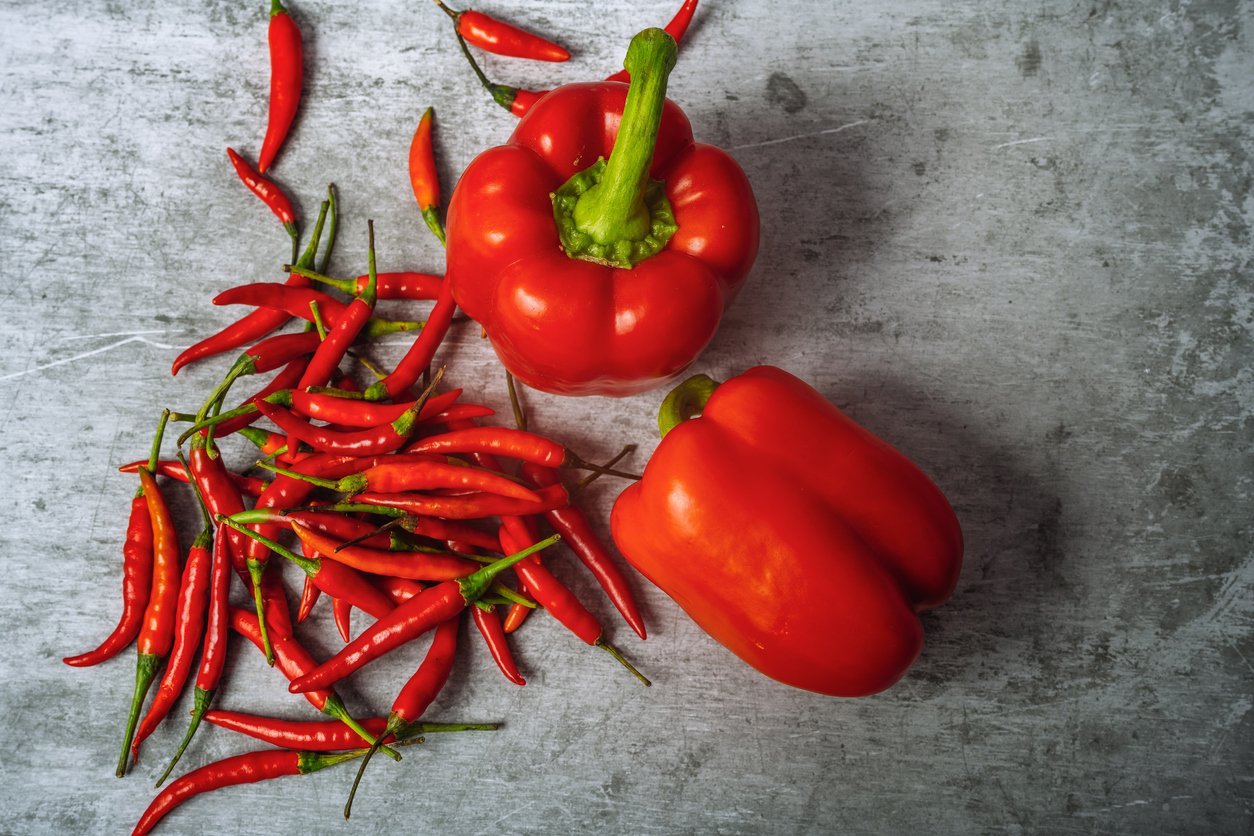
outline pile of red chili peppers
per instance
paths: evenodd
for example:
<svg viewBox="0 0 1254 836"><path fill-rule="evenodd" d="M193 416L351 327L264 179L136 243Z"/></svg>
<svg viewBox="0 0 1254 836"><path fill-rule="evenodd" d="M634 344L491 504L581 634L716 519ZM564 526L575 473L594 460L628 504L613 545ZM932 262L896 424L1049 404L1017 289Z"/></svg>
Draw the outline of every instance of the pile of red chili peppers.
<svg viewBox="0 0 1254 836"><path fill-rule="evenodd" d="M650 684L611 642L596 616L545 564L541 554L560 541L576 555L639 638L647 634L630 582L577 503L582 487L603 474L637 481L614 506L613 536L628 560L680 603L707 632L771 678L822 693L857 696L886 688L905 672L922 646L916 614L950 596L961 560L961 532L943 495L903 456L854 424L804 383L777 369L755 369L721 385L699 375L676 388L663 406L663 441L642 477L617 469L618 460L591 464L558 440L527 429L513 381L552 393L626 396L674 381L703 350L756 258L759 231L756 205L745 174L724 150L696 143L684 113L665 97L667 77L698 3L686 0L666 28L645 30L633 39L623 70L602 81L533 92L489 82L470 49L554 63L570 58L562 46L479 11L437 6L451 18L461 50L494 99L522 119L507 144L483 152L465 171L442 219L430 108L420 118L407 156L410 181L423 221L446 249L446 274L378 271L372 222L365 273L348 279L327 275L338 226L335 190L329 187L302 251L300 219L273 173L299 111L304 69L301 29L281 0L272 0L269 27L270 111L256 166L231 147L226 152L240 179L275 215L292 242L283 280L227 287L213 304L246 307L244 316L181 352L171 371L239 350L220 383L191 410L162 412L148 457L119 468L138 475L123 547L122 613L98 648L63 660L71 666L95 666L136 645L136 677L115 774L123 777L144 743L191 688L191 720L156 785L175 774L203 722L255 738L271 747L198 766L166 784L140 818L134 833L146 833L186 799L213 789L361 761L343 813L376 752L400 761L400 747L437 732L493 730L497 723L436 723L424 716L454 669L461 622L469 618L505 679L525 685L510 642L530 612L537 608ZM507 371L515 425L503 426L435 361L459 309L479 324ZM325 719L294 721L218 709L228 650L253 645ZM427 635L427 653L383 716L356 717L335 689L355 671ZM302 644L299 626L324 597L345 645L321 660ZM184 556L168 495L183 483L201 508L200 530ZM368 358L373 338L405 331L417 334L398 363L385 372ZM277 565L288 562L305 576L294 616ZM228 441L249 452L247 468L230 469L221 446ZM252 606L230 605L234 574ZM270 375L241 398L243 378ZM161 454L177 425L176 457Z"/></svg>

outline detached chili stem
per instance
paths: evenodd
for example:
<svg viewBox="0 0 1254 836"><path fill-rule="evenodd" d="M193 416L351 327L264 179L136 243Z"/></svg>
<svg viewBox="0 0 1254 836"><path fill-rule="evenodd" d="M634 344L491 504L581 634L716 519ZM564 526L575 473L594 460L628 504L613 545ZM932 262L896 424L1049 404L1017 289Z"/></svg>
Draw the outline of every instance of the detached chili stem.
<svg viewBox="0 0 1254 836"><path fill-rule="evenodd" d="M271 78L268 122L258 161L258 170L263 174L272 165L289 132L299 105L303 80L303 47L301 33L291 15L279 0L272 0L268 30L268 40L271 68Z"/></svg>

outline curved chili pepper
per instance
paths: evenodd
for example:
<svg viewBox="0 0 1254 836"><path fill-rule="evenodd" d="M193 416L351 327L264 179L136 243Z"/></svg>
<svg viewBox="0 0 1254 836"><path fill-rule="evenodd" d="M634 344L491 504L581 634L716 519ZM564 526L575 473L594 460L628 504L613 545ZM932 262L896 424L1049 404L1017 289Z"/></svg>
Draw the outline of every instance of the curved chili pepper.
<svg viewBox="0 0 1254 836"><path fill-rule="evenodd" d="M351 622L352 604L344 599L338 598L332 598L333 610L333 619L338 632L345 643L351 640Z"/></svg>
<svg viewBox="0 0 1254 836"><path fill-rule="evenodd" d="M346 546L293 520L291 526L304 547L321 555L335 563L339 563L358 571L422 581L445 581L467 576L480 567L472 561L451 555L432 554L421 552L402 552L384 551L361 546ZM323 586L323 591L333 594L329 589Z"/></svg>
<svg viewBox="0 0 1254 836"><path fill-rule="evenodd" d="M289 688L294 694L328 687L361 667L455 616L485 593L498 574L534 553L555 543L560 537L555 536L490 564L463 578L443 582L424 590L369 627L333 657L305 675L293 681Z"/></svg>
<svg viewBox="0 0 1254 836"><path fill-rule="evenodd" d="M598 583L627 623L642 639L646 639L646 629L633 593L625 575L593 528L587 517L575 503L545 512L545 517L551 526L563 536L563 540L596 579ZM560 479L552 469L524 462L520 472L537 485L544 486L559 483Z"/></svg>
<svg viewBox="0 0 1254 836"><path fill-rule="evenodd" d="M301 476L293 471L269 465L265 468L283 475L292 475L316 486L351 495L367 491L379 493L397 493L409 491L477 491L530 502L541 502L541 498L534 490L500 473L485 469L435 460L422 460L414 462L384 462L337 480L323 479L310 476Z"/></svg>
<svg viewBox="0 0 1254 836"><path fill-rule="evenodd" d="M508 639L500 617L492 606L482 607L476 606L471 608L472 617L489 650L491 656L505 677L510 681L523 687L527 682L520 672L508 643Z"/></svg>
<svg viewBox="0 0 1254 836"><path fill-rule="evenodd" d="M374 579L376 585L390 597L395 604L401 604L418 594L425 588L423 584L411 579L399 578L392 576L380 576Z"/></svg>
<svg viewBox="0 0 1254 836"><path fill-rule="evenodd" d="M408 452L448 455L464 453L478 453L513 458L548 467L563 467L584 469L635 480L640 475L622 472L587 462L556 441L528 431L504 427L466 427L422 439L408 448Z"/></svg>
<svg viewBox="0 0 1254 836"><path fill-rule="evenodd" d="M76 667L94 666L114 657L131 644L140 631L152 583L153 561L153 533L150 513L142 489L131 501L123 554L122 611L116 626L97 648L82 654L63 658L63 663Z"/></svg>
<svg viewBox="0 0 1254 836"><path fill-rule="evenodd" d="M314 605L321 596L322 591L317 585L312 577L306 574L303 584L302 593L298 607L296 618L296 622L299 624L305 621L311 612Z"/></svg>
<svg viewBox="0 0 1254 836"><path fill-rule="evenodd" d="M455 615L438 625L426 655L415 672L407 681L394 700L386 724L385 732L379 735L379 742L387 735L402 735L407 727L417 721L436 698L449 679L456 656L460 619ZM346 819L350 816L352 803L362 775L378 746L374 744L363 759L344 808L344 815Z"/></svg>
<svg viewBox="0 0 1254 836"><path fill-rule="evenodd" d="M268 34L271 68L271 79L268 123L258 160L258 169L262 174L272 165L289 132L299 105L303 80L303 47L301 33L290 13L279 0L271 0L271 7Z"/></svg>
<svg viewBox="0 0 1254 836"><path fill-rule="evenodd" d="M433 109L429 106L421 116L410 145L408 157L408 169L411 186L425 223L443 246L445 239L445 235L439 212L440 197L438 175L436 170L432 144L432 129Z"/></svg>
<svg viewBox="0 0 1254 836"><path fill-rule="evenodd" d="M438 298L440 288L443 284L443 277L438 275L409 271L379 272L377 276L377 288L378 300L432 301ZM290 265L284 268L289 272L296 273L310 280L333 287L347 294L356 295L361 293L369 280L368 274L363 274L353 279L339 279L306 268Z"/></svg>
<svg viewBox="0 0 1254 836"><path fill-rule="evenodd" d="M698 4L698 0L683 0L682 5L670 22L664 27L664 31L674 39L677 45L681 42L688 29L693 18ZM624 68L607 77L606 81L617 81L626 83L630 81L630 73Z"/></svg>
<svg viewBox="0 0 1254 836"><path fill-rule="evenodd" d="M312 655L293 637L282 637L276 641L274 649L277 667L290 680L296 680L315 668L316 663ZM311 689L302 693L311 704L323 713L335 718L354 731L368 744L373 744L377 738L369 732L354 718L350 715L341 698L333 690L325 689ZM231 627L262 650L261 638L256 617L248 611L231 608ZM389 756L399 760L399 755L390 750L384 750L390 752Z"/></svg>
<svg viewBox="0 0 1254 836"><path fill-rule="evenodd" d="M184 802L196 796L219 788L257 782L286 775L301 775L361 757L365 750L333 754L279 749L251 752L230 757L208 764L180 777L159 793L142 815L131 836L143 836L151 831L161 819Z"/></svg>
<svg viewBox="0 0 1254 836"><path fill-rule="evenodd" d="M416 494L363 492L353 497L356 503L397 509L413 514L454 520L477 519L485 517L510 515L517 516L540 513L569 504L570 498L564 486L559 484L537 490L540 501L521 500L482 492L455 496L420 495Z"/></svg>
<svg viewBox="0 0 1254 836"><path fill-rule="evenodd" d="M627 660L618 649L605 638L603 630L596 618L569 589L535 558L520 561L515 568L515 572L526 587L530 595L559 622L587 644L604 650L647 686L651 685L650 681ZM506 526L500 530L502 548L512 551L524 544Z"/></svg>
<svg viewBox="0 0 1254 836"><path fill-rule="evenodd" d="M414 401L392 404L368 401L325 393L294 390L290 401L293 411L306 417L342 427L367 429L391 423L415 405ZM420 409L416 419L420 422L431 420L454 404L462 392L461 388L432 395Z"/></svg>
<svg viewBox="0 0 1254 836"><path fill-rule="evenodd" d="M457 34L467 42L485 51L502 56L550 62L564 62L570 58L570 53L563 47L551 41L484 13L472 10L458 11L447 6L440 0L436 0L437 5L453 19Z"/></svg>
<svg viewBox="0 0 1254 836"><path fill-rule="evenodd" d="M280 327L291 318L283 312L271 309L259 309L228 325L214 334L190 346L178 355L172 365L171 372L174 376L187 364L249 344ZM297 266L310 267L315 260L330 206L329 202L322 203L309 244L297 262ZM295 286L308 286L309 279L294 273L287 280L287 284Z"/></svg>
<svg viewBox="0 0 1254 836"><path fill-rule="evenodd" d="M224 378L205 400L205 405L211 405L224 398L232 385L241 377L272 371L286 365L294 360L315 354L321 342L318 334L314 330L291 334L280 334L269 337L249 348L238 357Z"/></svg>
<svg viewBox="0 0 1254 836"><path fill-rule="evenodd" d="M450 286L446 280L442 286L438 297L428 316L426 323L415 340L392 372L366 389L363 397L367 400L397 399L417 382L431 363L436 350L446 334L456 309Z"/></svg>
<svg viewBox="0 0 1254 836"><path fill-rule="evenodd" d="M186 483L190 482L190 476L179 461L163 459L156 462L154 472L158 475L176 481ZM230 475L237 488L244 495L257 498L269 483L262 479L231 472ZM134 473L146 464L142 460L124 464L118 467L119 472Z"/></svg>
<svg viewBox="0 0 1254 836"><path fill-rule="evenodd" d="M348 305L315 288L271 282L254 282L249 284L232 287L221 292L212 299L212 303L218 306L243 305L280 310L291 316L313 322L312 306L316 304L320 315L324 321L332 323L340 319Z"/></svg>
<svg viewBox="0 0 1254 836"><path fill-rule="evenodd" d="M188 728L173 758L157 782L157 787L163 783L183 755L213 700L224 668L228 635L230 579L231 570L228 538L226 532L219 530L214 538L208 607L200 663L194 688L194 703Z"/></svg>
<svg viewBox="0 0 1254 836"><path fill-rule="evenodd" d="M173 645L180 583L179 548L177 534L170 511L153 475L147 469L140 469L139 476L152 523L153 551L153 569L151 590L137 639L138 651L135 686L125 731L122 749L115 774L121 778L127 770L127 757L145 697L160 665Z"/></svg>
<svg viewBox="0 0 1254 836"><path fill-rule="evenodd" d="M340 430L312 425L289 410L259 400L255 403L258 411L291 437L295 437L321 452L362 456L389 453L400 449L414 432L422 405L421 399L394 421L378 427L356 430Z"/></svg>
<svg viewBox="0 0 1254 836"><path fill-rule="evenodd" d="M290 200L277 184L263 176L233 149L228 147L227 154L240 179L272 212L280 221L292 240L293 260L298 242L298 232L296 221L295 210Z"/></svg>
<svg viewBox="0 0 1254 836"><path fill-rule="evenodd" d="M207 713L204 719L212 724L285 749L325 752L358 748L362 742L360 736L337 721L294 721L230 711L215 710ZM500 723L431 723L417 722L405 729L406 738L433 733L472 731L491 731L500 728ZM374 736L384 735L388 719L381 717L362 718L361 725ZM391 737L385 736L383 741L387 743Z"/></svg>
<svg viewBox="0 0 1254 836"><path fill-rule="evenodd" d="M210 550L213 528L207 519L206 525L192 543L184 567L178 597L174 640L165 671L147 712L135 733L131 746L133 763L138 761L138 751L141 744L165 718L183 691L205 628L205 617L209 602L212 568Z"/></svg>

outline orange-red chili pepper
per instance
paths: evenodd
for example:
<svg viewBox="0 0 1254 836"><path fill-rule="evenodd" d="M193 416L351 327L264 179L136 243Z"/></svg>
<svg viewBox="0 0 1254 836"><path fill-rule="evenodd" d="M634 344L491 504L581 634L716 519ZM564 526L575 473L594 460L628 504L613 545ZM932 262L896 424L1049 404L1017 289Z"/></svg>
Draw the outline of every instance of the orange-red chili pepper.
<svg viewBox="0 0 1254 836"><path fill-rule="evenodd" d="M298 237L295 210L290 200L278 185L261 174L233 149L228 147L227 154L240 179L272 212L280 221L292 240L294 260Z"/></svg>
<svg viewBox="0 0 1254 836"><path fill-rule="evenodd" d="M564 62L570 58L570 52L556 43L484 13L473 10L460 11L451 8L440 0L436 0L437 5L453 19L458 36L476 47L497 55L549 62Z"/></svg>
<svg viewBox="0 0 1254 836"><path fill-rule="evenodd" d="M440 191L433 150L432 135L433 108L428 107L421 116L410 145L408 157L408 170L411 185L422 216L427 226L442 244L446 240L440 216Z"/></svg>
<svg viewBox="0 0 1254 836"><path fill-rule="evenodd" d="M333 428L315 426L287 409L258 400L255 405L259 411L290 437L295 437L321 452L336 454L362 456L389 453L397 450L405 444L414 431L422 402L418 402L393 422L378 427L352 430L337 430Z"/></svg>
<svg viewBox="0 0 1254 836"><path fill-rule="evenodd" d="M366 389L363 395L366 400L376 401L386 399L396 400L419 380L430 365L436 351L447 332L456 309L449 284L446 279L441 288L439 295L420 333L392 372Z"/></svg>
<svg viewBox="0 0 1254 836"><path fill-rule="evenodd" d="M663 28L675 41L677 45L681 42L688 29L693 18L698 4L698 0L683 0L682 5L670 22ZM630 73L624 68L608 76L606 80L626 82L630 82Z"/></svg>
<svg viewBox="0 0 1254 836"><path fill-rule="evenodd" d="M493 606L482 607L476 606L471 608L472 617L489 650L490 655L504 676L510 681L522 687L527 682L519 670L511 649L500 617Z"/></svg>
<svg viewBox="0 0 1254 836"><path fill-rule="evenodd" d="M303 81L303 46L301 33L290 13L279 0L271 0L268 40L271 66L271 78L268 123L258 160L258 169L262 174L271 166L288 135L298 109Z"/></svg>
<svg viewBox="0 0 1254 836"><path fill-rule="evenodd" d="M291 395L291 407L293 411L306 417L342 427L366 429L392 423L416 404L412 401L393 404L374 402L319 392L293 391ZM417 417L418 422L431 420L456 402L463 390L457 389L433 395L420 408Z"/></svg>
<svg viewBox="0 0 1254 836"><path fill-rule="evenodd" d="M422 439L406 449L410 452L448 455L468 453L478 453L517 459L548 467L580 468L631 479L639 478L637 474L626 473L586 462L575 453L556 441L528 431L504 427L466 427Z"/></svg>
<svg viewBox="0 0 1254 836"><path fill-rule="evenodd" d="M152 586L137 640L138 651L135 686L116 773L121 778L126 773L128 752L135 732L143 702L161 664L173 645L180 583L180 557L178 539L170 511L154 477L147 469L140 469L139 476L152 521L153 537L153 563Z"/></svg>
<svg viewBox="0 0 1254 836"><path fill-rule="evenodd" d="M397 552L380 550L357 545L349 546L294 521L290 525L305 548L323 556L331 561L361 572L426 581L445 581L466 576L480 567L474 562L457 556L422 552ZM323 591L335 595L324 586Z"/></svg>
<svg viewBox="0 0 1254 836"><path fill-rule="evenodd" d="M355 503L392 508L413 514L455 520L478 519L493 516L517 516L543 513L551 509L567 505L570 500L569 493L561 484L538 489L539 501L524 500L481 492L461 495L440 496L401 493L362 492L354 497Z"/></svg>

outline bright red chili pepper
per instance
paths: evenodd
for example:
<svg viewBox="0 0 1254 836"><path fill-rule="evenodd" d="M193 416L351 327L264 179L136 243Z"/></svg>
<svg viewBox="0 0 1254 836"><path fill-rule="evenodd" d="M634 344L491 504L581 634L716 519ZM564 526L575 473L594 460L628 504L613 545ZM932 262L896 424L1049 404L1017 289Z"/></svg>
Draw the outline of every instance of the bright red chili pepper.
<svg viewBox="0 0 1254 836"><path fill-rule="evenodd" d="M194 688L194 703L188 728L173 758L157 782L157 787L163 783L181 758L213 701L225 663L229 620L230 573L231 569L228 537L220 528L214 538L208 607L200 663Z"/></svg>
<svg viewBox="0 0 1254 836"><path fill-rule="evenodd" d="M368 491L380 493L394 493L410 491L453 491L460 492L478 491L530 502L541 502L541 498L534 490L500 473L485 469L433 459L416 461L386 461L339 479L326 479L310 476L297 476L314 485L350 495ZM291 471L271 466L267 468L284 475L296 475Z"/></svg>
<svg viewBox="0 0 1254 836"><path fill-rule="evenodd" d="M405 444L414 431L422 405L421 399L394 421L378 427L352 430L341 430L313 425L286 409L258 399L255 403L258 410L290 437L295 437L321 452L343 455L367 456L389 453L397 450Z"/></svg>
<svg viewBox="0 0 1254 836"><path fill-rule="evenodd" d="M171 459L162 459L155 463L154 472L158 475L176 481L186 483L190 482L190 477L180 461ZM259 496L268 483L262 479L231 472L230 475L241 494L253 497ZM124 464L118 467L119 472L134 473L147 464L141 460Z"/></svg>
<svg viewBox="0 0 1254 836"><path fill-rule="evenodd" d="M213 529L208 520L191 545L184 567L177 602L174 640L165 671L148 710L135 733L131 746L133 763L138 761L138 751L141 744L165 718L182 693L203 636L211 586L212 564L210 550Z"/></svg>
<svg viewBox="0 0 1254 836"><path fill-rule="evenodd" d="M334 623L343 641L348 642L351 638L351 621L352 605L344 599L338 598L333 598L332 601Z"/></svg>
<svg viewBox="0 0 1254 836"><path fill-rule="evenodd" d="M253 752L233 756L208 764L180 777L159 793L142 815L131 836L143 836L151 831L161 819L184 802L196 796L219 788L257 782L286 775L303 775L360 757L365 750L333 754L278 749Z"/></svg>
<svg viewBox="0 0 1254 836"><path fill-rule="evenodd" d="M433 150L432 131L433 109L429 106L420 118L410 145L408 157L408 169L411 186L425 223L441 243L445 243L445 234L439 213L440 207L440 191Z"/></svg>
<svg viewBox="0 0 1254 836"><path fill-rule="evenodd" d="M447 455L469 453L512 458L547 467L563 467L587 469L630 479L640 478L636 475L589 463L561 444L544 436L522 430L505 427L488 427L460 426L445 433L421 439L407 448L408 452Z"/></svg>
<svg viewBox="0 0 1254 836"><path fill-rule="evenodd" d="M254 282L225 289L212 299L212 303L219 306L242 305L277 309L285 312L290 317L296 317L313 322L312 306L316 304L320 315L324 322L333 323L340 319L348 305L315 288L271 282Z"/></svg>
<svg viewBox="0 0 1254 836"><path fill-rule="evenodd" d="M419 380L430 365L436 351L447 332L457 307L454 301L450 284L446 279L421 331L394 370L384 378L368 387L364 394L364 399L374 401L386 399L396 400Z"/></svg>
<svg viewBox="0 0 1254 836"><path fill-rule="evenodd" d="M593 528L587 517L575 503L545 512L545 518L554 529L562 534L563 540L592 574L628 624L642 639L646 638L646 630L633 593L626 577ZM553 469L524 462L520 471L536 485L545 486L559 483L560 479Z"/></svg>
<svg viewBox="0 0 1254 836"><path fill-rule="evenodd" d="M694 16L699 0L683 0L681 7L664 29L675 41L677 45L681 42ZM630 73L624 68L607 77L606 81L630 82Z"/></svg>
<svg viewBox="0 0 1254 836"><path fill-rule="evenodd" d="M333 657L305 675L294 680L289 688L294 694L331 686L361 667L455 616L484 594L499 573L560 539L556 535L531 547L492 563L465 577L440 583L424 590L369 627Z"/></svg>
<svg viewBox="0 0 1254 836"><path fill-rule="evenodd" d="M153 559L153 529L147 501L141 491L132 499L123 549L122 613L113 631L92 651L62 659L65 664L77 667L94 666L112 658L130 645L140 631L152 581Z"/></svg>
<svg viewBox="0 0 1254 836"><path fill-rule="evenodd" d="M303 47L301 33L290 13L279 0L271 0L268 40L271 66L271 78L268 122L258 161L258 169L262 174L272 165L289 132L299 105L303 80Z"/></svg>
<svg viewBox="0 0 1254 836"><path fill-rule="evenodd" d="M830 695L857 696L883 691L903 676L920 651L923 632L916 613L943 603L953 591L961 566L962 538L959 524L941 491L905 456L851 420L804 382L775 367L756 367L721 384L699 375L680 385L665 402L660 421L665 436L645 470L644 479L621 493L611 516L612 536L627 560L680 604L704 630L762 673L790 685Z"/></svg>
<svg viewBox="0 0 1254 836"><path fill-rule="evenodd" d="M665 98L666 78L675 56L674 40L655 28L634 37L626 63L634 72L630 90L614 82L567 85L542 97L519 124L507 144L481 153L464 172L448 206L447 276L459 307L482 325L507 370L534 389L563 394L628 395L660 386L684 370L713 337L723 312L748 274L758 249L759 217L749 181L731 156L716 147L694 143L686 116Z"/></svg>
<svg viewBox="0 0 1254 836"><path fill-rule="evenodd" d="M298 624L303 623L308 617L313 607L321 596L322 592L312 577L306 574L303 584L302 593L298 607L296 618Z"/></svg>
<svg viewBox="0 0 1254 836"><path fill-rule="evenodd" d="M409 271L399 272L378 272L377 277L377 289L378 299L386 300L431 301L436 299L443 284L443 277L432 274ZM358 295L363 291L369 279L368 274L363 274L353 279L339 279L306 268L291 266L288 272L297 273L313 281L333 287L347 294Z"/></svg>
<svg viewBox="0 0 1254 836"><path fill-rule="evenodd" d="M272 212L280 221L292 240L294 260L298 237L295 210L290 200L277 184L263 176L233 149L228 147L227 154L240 179Z"/></svg>
<svg viewBox="0 0 1254 836"><path fill-rule="evenodd" d="M540 501L521 500L483 492L461 495L443 496L402 493L387 493L363 492L354 497L355 503L398 509L412 514L454 520L479 519L492 516L519 516L543 513L549 510L569 504L570 496L563 485L554 485L539 490Z"/></svg>
<svg viewBox="0 0 1254 836"><path fill-rule="evenodd" d="M303 372L305 359L298 359L288 364L260 390L248 398L227 417L215 416L214 435L219 438L225 437L250 425L261 416L255 405L260 400L279 396L279 393L288 392L297 382Z"/></svg>
<svg viewBox="0 0 1254 836"><path fill-rule="evenodd" d="M367 401L325 393L300 391L293 391L291 405L294 412L309 418L340 426L365 429L390 424L415 405L414 401L392 404ZM420 409L417 418L419 422L430 420L454 404L463 390L457 389L448 392L432 395Z"/></svg>
<svg viewBox="0 0 1254 836"><path fill-rule="evenodd" d="M500 617L492 606L485 607L475 606L470 609L473 619L488 648L490 655L507 680L522 686L527 682L520 672L508 643L508 639Z"/></svg>
<svg viewBox="0 0 1254 836"><path fill-rule="evenodd" d="M135 686L116 773L121 778L126 772L128 754L145 697L163 660L170 651L174 638L180 582L180 557L178 539L170 511L153 475L146 469L140 469L139 476L152 523L153 553L152 586L137 639L138 653Z"/></svg>
<svg viewBox="0 0 1254 836"><path fill-rule="evenodd" d="M325 752L358 748L361 744L361 737L337 721L294 721L230 711L215 710L207 713L204 719L212 724L286 749ZM499 723L443 723L419 722L411 724L406 730L406 738L433 733L471 731L491 731L499 728ZM387 720L381 717L362 718L361 724L370 733L377 736L385 732Z"/></svg>
<svg viewBox="0 0 1254 836"><path fill-rule="evenodd" d="M468 43L486 51L497 55L549 62L565 62L571 57L569 51L556 43L484 13L473 10L458 11L447 6L440 0L436 0L437 5L454 20L456 33Z"/></svg>
<svg viewBox="0 0 1254 836"><path fill-rule="evenodd" d="M321 555L333 563L338 563L357 571L424 581L445 581L468 576L480 567L474 562L457 556L419 552L403 552L387 551L361 546L344 546L342 542L293 521L291 526L305 548ZM324 587L323 592L332 592Z"/></svg>

